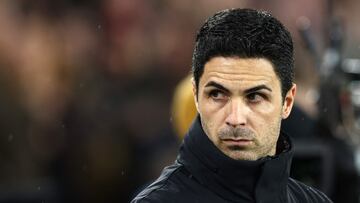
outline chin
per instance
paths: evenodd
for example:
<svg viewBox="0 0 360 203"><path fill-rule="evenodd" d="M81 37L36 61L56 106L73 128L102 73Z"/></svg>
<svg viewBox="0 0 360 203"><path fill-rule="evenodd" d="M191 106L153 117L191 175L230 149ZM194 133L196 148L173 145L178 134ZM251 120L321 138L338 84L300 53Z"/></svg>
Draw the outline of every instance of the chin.
<svg viewBox="0 0 360 203"><path fill-rule="evenodd" d="M259 159L260 158L256 155L251 153L245 152L226 152L225 154L229 157L235 160L241 160L254 161Z"/></svg>

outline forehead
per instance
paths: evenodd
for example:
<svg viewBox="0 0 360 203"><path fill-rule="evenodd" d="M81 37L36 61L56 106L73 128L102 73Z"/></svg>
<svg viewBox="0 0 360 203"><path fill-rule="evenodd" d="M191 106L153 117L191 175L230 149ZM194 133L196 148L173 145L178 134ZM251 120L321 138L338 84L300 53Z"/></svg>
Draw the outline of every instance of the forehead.
<svg viewBox="0 0 360 203"><path fill-rule="evenodd" d="M200 79L200 85L203 84L204 85L209 81L215 81L224 83L228 83L228 85L241 86L248 86L262 84L275 85L280 83L280 82L274 70L272 63L268 60L264 58L249 58L227 57L214 57L205 64L204 69L203 75Z"/></svg>

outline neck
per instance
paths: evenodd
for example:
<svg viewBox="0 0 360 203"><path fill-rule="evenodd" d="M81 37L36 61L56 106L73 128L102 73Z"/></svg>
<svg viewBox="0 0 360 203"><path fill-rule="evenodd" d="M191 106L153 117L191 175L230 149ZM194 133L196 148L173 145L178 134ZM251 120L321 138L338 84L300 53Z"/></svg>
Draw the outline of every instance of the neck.
<svg viewBox="0 0 360 203"><path fill-rule="evenodd" d="M221 196L229 198L228 201L241 200L245 202L250 202L257 198L258 191L264 192L271 191L270 195L276 196L280 192L286 189L286 185L289 174L291 155L290 151L291 146L287 136L283 135L279 136L278 146L276 150L277 154L274 156L268 156L255 161L239 160L235 160L222 153L209 139L202 129L199 118L197 118L187 135L180 150L180 155L178 161L184 165L185 167L199 182L207 187L215 193L220 193ZM283 183L274 185L273 182L279 182ZM268 193L266 196L269 197Z"/></svg>

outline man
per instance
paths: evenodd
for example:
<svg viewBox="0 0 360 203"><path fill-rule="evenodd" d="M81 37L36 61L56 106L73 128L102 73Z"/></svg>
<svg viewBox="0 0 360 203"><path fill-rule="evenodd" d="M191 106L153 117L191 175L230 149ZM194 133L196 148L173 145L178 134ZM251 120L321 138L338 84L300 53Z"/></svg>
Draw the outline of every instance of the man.
<svg viewBox="0 0 360 203"><path fill-rule="evenodd" d="M201 28L197 35L193 58L193 90L198 116L188 132L180 149L179 156L174 164L164 169L160 177L137 196L132 202L259 202L263 203L294 202L332 202L323 193L289 177L292 154L292 145L288 136L280 131L281 120L288 117L292 108L296 91L296 86L293 82L293 46L290 34L279 21L267 13L248 9L233 9L221 11L209 18Z"/></svg>

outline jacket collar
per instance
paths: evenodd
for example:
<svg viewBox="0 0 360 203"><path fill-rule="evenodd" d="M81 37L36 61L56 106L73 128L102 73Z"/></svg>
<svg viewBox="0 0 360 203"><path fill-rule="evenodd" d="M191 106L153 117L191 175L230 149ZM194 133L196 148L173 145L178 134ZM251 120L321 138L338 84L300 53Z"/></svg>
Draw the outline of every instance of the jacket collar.
<svg viewBox="0 0 360 203"><path fill-rule="evenodd" d="M242 202L279 202L281 197L285 202L286 196L286 188L289 175L292 156L291 145L291 141L287 135L281 133L278 142L278 151L280 148L282 152L272 157L266 157L256 161L235 160L228 157L221 152L208 138L201 126L199 115L187 134L181 147L178 162L182 163L198 182L220 196L229 201Z"/></svg>

